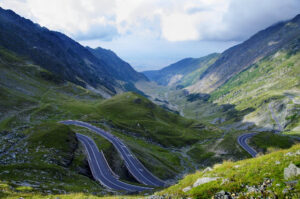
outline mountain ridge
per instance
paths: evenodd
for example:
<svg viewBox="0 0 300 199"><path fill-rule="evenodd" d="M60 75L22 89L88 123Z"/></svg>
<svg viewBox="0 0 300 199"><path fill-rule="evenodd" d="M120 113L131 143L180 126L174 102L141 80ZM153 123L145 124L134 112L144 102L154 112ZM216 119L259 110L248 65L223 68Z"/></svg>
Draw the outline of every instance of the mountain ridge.
<svg viewBox="0 0 300 199"><path fill-rule="evenodd" d="M5 48L27 58L37 64L59 76L61 78L87 88L92 87L96 90L98 89L107 93L113 95L119 92L126 91L120 80L126 83L136 81L140 79L145 80L145 77L138 73L128 64L126 68L131 70L131 76L124 78L112 66L112 65L98 58L89 50L67 36L57 31L52 31L18 15L12 11L0 8L0 45Z"/></svg>
<svg viewBox="0 0 300 199"><path fill-rule="evenodd" d="M149 79L158 83L158 84L166 86L167 85L180 84L180 82L181 78L203 67L207 64L208 64L210 60L214 59L220 55L217 53L211 53L211 54L198 58L185 58L178 61L163 68L159 70L155 70L145 71L143 72ZM177 81L176 79L177 76Z"/></svg>
<svg viewBox="0 0 300 199"><path fill-rule="evenodd" d="M283 48L293 41L293 40L297 39L300 32L300 14L292 19L284 22L280 22L273 25L265 29L260 31L252 36L247 40L242 43L232 47L224 51L216 61L216 62L209 67L205 72L201 74L200 79L197 83L187 88L188 91L192 92L209 93L213 91L219 87L232 77L263 58L270 55L275 52L279 49Z"/></svg>

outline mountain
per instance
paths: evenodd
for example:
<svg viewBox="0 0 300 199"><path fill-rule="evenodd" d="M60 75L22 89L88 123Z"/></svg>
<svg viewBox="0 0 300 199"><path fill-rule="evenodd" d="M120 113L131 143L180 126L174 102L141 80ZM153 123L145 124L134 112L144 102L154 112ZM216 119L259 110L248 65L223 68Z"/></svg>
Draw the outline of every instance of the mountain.
<svg viewBox="0 0 300 199"><path fill-rule="evenodd" d="M287 132L295 135L299 135L300 123L300 110L299 112L300 92L300 14L293 19L285 22L281 22L259 32L246 41L225 51L219 56L215 62L202 71L192 84L184 84L184 80L188 78L193 72L187 75L183 76L178 85L175 89L162 86L153 89L155 86L139 86L147 95L152 96L153 101L159 101L179 112L186 117L221 125L229 129L233 127L240 129L255 129L255 131L264 131ZM168 79L167 73L164 79Z"/></svg>
<svg viewBox="0 0 300 199"><path fill-rule="evenodd" d="M63 79L88 88L93 87L93 89L112 95L118 92L128 90L123 86L127 83L136 81L140 79L145 80L144 76L134 71L129 64L127 64L116 56L113 57L112 53L106 53L107 55L100 59L95 56L90 50L82 46L78 43L65 35L61 33L49 30L34 23L27 19L21 17L14 13L13 11L0 8L0 46L14 52L19 55L28 58L34 63L39 65ZM108 62L110 55L117 61L115 62Z"/></svg>
<svg viewBox="0 0 300 199"><path fill-rule="evenodd" d="M126 62L116 55L113 51L105 49L98 47L94 49L87 47L88 50L96 57L106 63L108 67L112 70L112 72L117 79L122 80L125 82L134 82L142 80L143 81L147 81L147 79L145 75L134 70L131 65Z"/></svg>
<svg viewBox="0 0 300 199"><path fill-rule="evenodd" d="M28 57L23 57L2 47L0 47L0 169L0 189L2 190L2 180L14 186L13 191L24 188L30 192L34 190L38 193L49 192L58 194L68 192L85 192L101 194L107 193L106 189L99 184L93 181L83 147L77 139L75 133L80 133L91 137L98 144L99 150L103 151L111 168L122 180L133 181L131 175L126 168L123 161L112 144L100 136L83 129L74 127L67 127L57 122L64 120L73 119L88 122L106 130L123 140L130 149L146 168L164 180L172 180L188 171L194 171L200 158L206 157L206 165L221 159L206 149L202 149L202 155L189 161L184 154L177 152L186 147L192 147L203 141L217 138L222 136L222 131L212 125L193 120L187 119L177 114L169 112L153 103L145 97L132 92L127 92L116 95L108 99L103 99L99 94L56 76L55 74L32 62ZM0 198L7 197L0 192ZM29 180L31 184L26 184Z"/></svg>
<svg viewBox="0 0 300 199"><path fill-rule="evenodd" d="M200 76L200 80L193 85L187 88L191 92L206 93L210 93L230 79L232 77L246 69L251 65L256 63L260 60L272 54L280 49L282 49L299 39L300 31L300 15L297 15L294 19L285 22L281 22L274 25L259 32L244 42L229 49L223 52L215 62Z"/></svg>
<svg viewBox="0 0 300 199"><path fill-rule="evenodd" d="M198 58L187 58L183 59L164 68L160 70L145 71L143 72L149 79L158 83L158 84L166 86L167 85L171 86L171 85L183 83L184 84L189 84L186 82L193 82L201 73L201 71L203 71L220 55L216 53L214 53L204 57ZM189 77L185 78L184 77L188 75L190 75Z"/></svg>

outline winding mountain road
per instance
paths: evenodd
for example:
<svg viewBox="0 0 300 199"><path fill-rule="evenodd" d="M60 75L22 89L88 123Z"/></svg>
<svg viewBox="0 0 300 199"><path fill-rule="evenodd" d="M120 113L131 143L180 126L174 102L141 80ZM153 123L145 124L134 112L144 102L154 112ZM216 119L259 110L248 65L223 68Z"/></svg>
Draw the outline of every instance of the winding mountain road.
<svg viewBox="0 0 300 199"><path fill-rule="evenodd" d="M84 127L89 129L90 130L103 137L113 144L123 159L127 168L136 180L145 185L152 186L161 187L165 185L165 183L161 180L155 176L148 170L144 167L140 161L133 155L129 149L120 139L109 133L88 123L80 121L72 120L68 120L59 122L68 125L74 125ZM92 161L95 162L95 160Z"/></svg>
<svg viewBox="0 0 300 199"><path fill-rule="evenodd" d="M117 179L112 172L112 171L107 163L103 154L103 153L99 152L97 146L94 141L90 138L84 135L77 133L76 134L76 135L78 139L84 146L86 150L88 158L88 162L94 178L98 181L104 186L109 189L118 190L123 190L129 192L135 192L147 190L152 189L152 188L133 185L125 183Z"/></svg>
<svg viewBox="0 0 300 199"><path fill-rule="evenodd" d="M257 152L251 147L247 144L247 140L254 136L255 135L257 134L255 133L246 133L248 134L244 134L240 136L239 136L237 140L239 145L245 150L253 157L255 157L257 154Z"/></svg>

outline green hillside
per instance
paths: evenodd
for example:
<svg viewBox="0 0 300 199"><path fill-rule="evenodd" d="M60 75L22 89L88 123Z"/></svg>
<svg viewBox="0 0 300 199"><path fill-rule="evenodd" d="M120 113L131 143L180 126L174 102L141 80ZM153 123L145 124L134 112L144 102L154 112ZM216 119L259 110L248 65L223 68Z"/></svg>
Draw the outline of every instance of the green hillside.
<svg viewBox="0 0 300 199"><path fill-rule="evenodd" d="M75 119L89 122L109 131L123 140L146 167L156 175L163 179L173 180L179 175L185 172L194 170L196 165L180 150L185 147L190 147L204 140L217 138L222 135L222 131L212 125L184 118L176 114L169 112L153 103L144 97L134 93L125 93L106 100L98 94L63 80L28 60L2 48L0 54L1 83L0 88L1 92L0 105L0 125L1 139L0 162L4 164L1 171L10 173L18 168L27 170L29 174L11 176L3 175L1 179L11 182L15 181L21 184L33 179L23 175L38 176L43 175L42 169L53 168L58 175L63 175L60 179L63 183L68 184L69 176L64 177L63 173L68 171L73 178L79 179L78 184L83 183L90 184L95 182L91 179L86 160L83 153L83 148L74 137L74 132L79 132L88 135L94 139L101 150L103 150L113 170L125 180L132 180L121 158L115 155L116 151L112 145L101 137L96 135L85 129L77 127L66 128L62 125L57 124L58 120ZM50 191L55 193L85 190L85 186L77 187L77 182L71 186L39 186L33 190L37 192ZM99 193L104 189L100 186L92 186L88 191ZM52 173L50 172L44 176L49 183ZM30 151L37 148L46 148L39 152ZM213 156L208 164L215 162ZM40 183L35 177L35 184Z"/></svg>
<svg viewBox="0 0 300 199"><path fill-rule="evenodd" d="M3 190L2 197L9 199L19 196L36 199L39 198L49 198L53 199L58 197L62 199L77 198L100 198L106 199L137 198L160 198L164 199L169 198L175 199L184 198L211 198L218 195L226 195L231 197L246 198L256 197L287 198L295 199L299 198L300 186L299 176L296 176L284 174L286 168L290 166L291 163L298 167L300 166L299 156L300 150L300 145L298 144L286 150L281 150L255 158L248 159L235 162L228 161L215 165L210 169L200 170L195 173L186 176L176 184L158 192L151 196L144 196L140 195L136 196L125 196L119 195L102 197L98 197L87 194L79 193L75 194L43 196L42 195L29 193L24 187L12 187L8 184L0 181L0 188ZM205 179L209 179L212 181L197 185L193 185L198 179L202 179L202 183ZM19 189L19 193L15 191Z"/></svg>
<svg viewBox="0 0 300 199"><path fill-rule="evenodd" d="M159 195L163 195L167 194L173 198L189 197L196 198L210 198L222 190L231 193L228 195L232 196L232 194L241 198L259 197L286 198L299 198L300 186L299 176L290 177L285 179L284 176L284 168L288 167L292 163L299 167L300 163L299 153L300 151L300 145L296 145L290 149L274 152L270 154L255 158L234 162L227 161L222 164L215 165L211 171L199 171L194 174L187 176L177 184L166 189L158 193ZM205 177L211 178L218 177L216 180L193 187L188 191L184 193L183 189L193 185L197 179Z"/></svg>
<svg viewBox="0 0 300 199"><path fill-rule="evenodd" d="M251 66L246 70L235 76L211 94L211 101L212 101L218 104L227 104L227 103L235 105L237 110L241 110L252 107L255 111L245 117L244 121L252 122L260 126L268 126L272 128L278 129L278 125L272 116L272 110L285 130L292 131L300 131L296 129L300 124L299 116L300 84L300 52L298 51L300 44L300 40L296 40L288 49L281 50Z"/></svg>
<svg viewBox="0 0 300 199"><path fill-rule="evenodd" d="M123 93L125 94L118 95L108 100L103 101L97 108L97 112L108 120L112 121L114 125L118 126L119 128L128 130L128 131L133 132L139 137L143 137L151 140L166 147L180 147L193 144L202 139L211 138L219 134L217 129L192 120L186 119L176 114L167 111L153 103L144 97L133 93ZM201 126L201 128L197 128L197 126Z"/></svg>

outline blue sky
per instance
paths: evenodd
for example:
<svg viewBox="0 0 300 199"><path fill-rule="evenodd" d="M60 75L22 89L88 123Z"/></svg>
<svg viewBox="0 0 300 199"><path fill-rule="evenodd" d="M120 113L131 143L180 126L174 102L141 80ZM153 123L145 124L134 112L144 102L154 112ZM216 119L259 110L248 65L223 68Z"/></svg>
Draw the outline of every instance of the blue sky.
<svg viewBox="0 0 300 199"><path fill-rule="evenodd" d="M289 19L300 13L300 0L0 0L0 6L6 9L11 9L23 16L50 29L62 32L84 45L95 47L99 46L113 50L123 59L128 62L139 71L160 68L186 57L200 57L215 52L221 52L229 47L245 40L258 31L280 21Z"/></svg>

